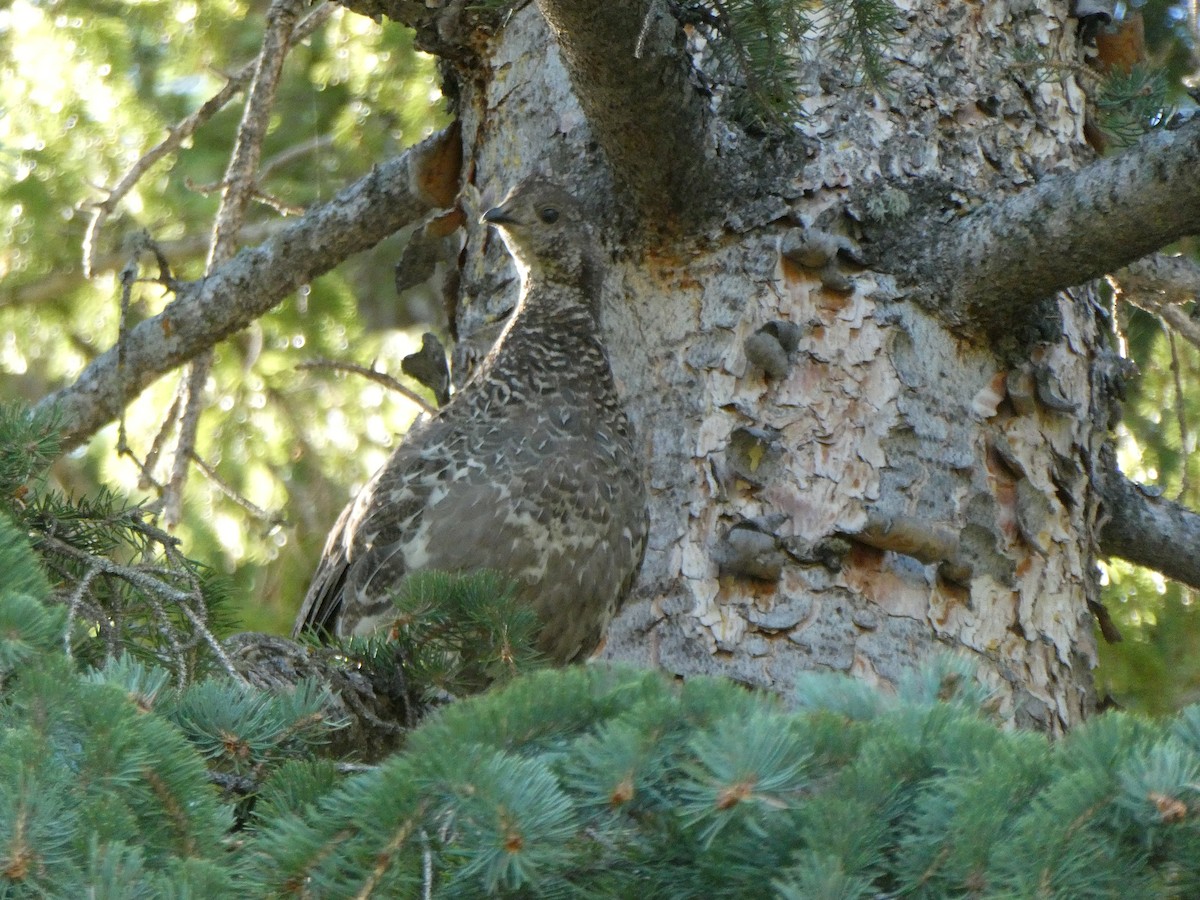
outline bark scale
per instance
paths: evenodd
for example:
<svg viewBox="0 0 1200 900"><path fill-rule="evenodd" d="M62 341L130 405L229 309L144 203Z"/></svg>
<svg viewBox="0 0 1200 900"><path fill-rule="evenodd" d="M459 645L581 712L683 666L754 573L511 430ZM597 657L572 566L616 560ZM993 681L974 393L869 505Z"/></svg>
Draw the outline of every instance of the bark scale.
<svg viewBox="0 0 1200 900"><path fill-rule="evenodd" d="M742 171L760 190L730 204L722 225L668 246L631 243L617 230L611 177L547 26L533 5L517 10L460 88L465 167L485 203L532 170L553 174L583 198L612 254L604 305L607 341L646 460L652 495L650 545L636 591L610 633L607 656L655 664L678 674L717 673L785 691L798 670L824 667L887 683L927 654L948 648L973 655L1012 720L1059 732L1090 710L1097 499L1092 480L1108 418L1102 328L1087 290L1047 298L1026 330L1001 348L953 333L928 309L902 300L893 277L854 264L853 242L874 227L900 227L914 204L957 212L1019 191L1051 173L1074 171L1091 155L1082 140L1084 100L1066 65L1049 78L1013 65L1019 47L1036 45L1052 60L1073 64L1079 48L1061 2L971 5L926 0L904 4L908 26L897 32L891 94L885 98L857 84L831 52L813 53L805 74L804 164L793 171ZM481 227L467 225L459 332L468 337L511 306L516 279ZM762 162L762 145L747 135L725 134L720 150Z"/></svg>

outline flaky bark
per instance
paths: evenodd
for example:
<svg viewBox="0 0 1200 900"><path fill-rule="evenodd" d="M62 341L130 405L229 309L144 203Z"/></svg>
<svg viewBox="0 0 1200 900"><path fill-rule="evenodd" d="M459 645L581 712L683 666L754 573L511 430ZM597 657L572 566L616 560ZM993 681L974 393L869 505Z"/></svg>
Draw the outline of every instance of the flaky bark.
<svg viewBox="0 0 1200 900"><path fill-rule="evenodd" d="M915 60L950 59L997 103L995 120L978 116L975 95L946 95L944 110L873 99L841 68L814 63L802 131L805 163L774 169L759 162L772 142L735 134L722 148L748 183L710 187L725 204L723 229L666 249L617 241L603 302L609 350L647 462L652 530L639 585L609 636L607 656L653 664L682 675L713 672L786 691L799 670L815 667L849 671L869 680L894 681L917 659L948 645L972 654L1010 717L1056 731L1086 714L1094 647L1088 602L1096 596L1090 568L1097 497L1087 474L1104 405L1088 391L1099 339L1091 304L1064 297L1030 360L1018 369L983 344L964 346L916 304L898 303L895 279L860 267L844 210L871 212L872 200L935 191L948 167L980 193L1004 194L1033 177L1020 146L1041 145L1037 166L1075 168L1087 152L1070 143L1080 129L1081 98L1070 80L1031 93L1002 69L971 68L1035 39L1068 56L1074 43L1044 15L957 16L958 31L927 27L938 12L922 7L895 53ZM605 218L589 117L569 86L568 67L533 9L515 12L472 93L463 94L465 152L484 195L540 169L572 185ZM461 334L510 302L511 275L479 231L468 230L462 274ZM918 66L896 72L895 97L924 97L934 90ZM899 525L951 535L935 545L898 540Z"/></svg>

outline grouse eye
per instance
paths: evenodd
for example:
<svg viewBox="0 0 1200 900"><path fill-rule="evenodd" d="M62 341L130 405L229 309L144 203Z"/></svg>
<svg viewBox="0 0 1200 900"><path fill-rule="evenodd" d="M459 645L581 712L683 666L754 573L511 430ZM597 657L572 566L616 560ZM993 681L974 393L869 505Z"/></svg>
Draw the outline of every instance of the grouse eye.
<svg viewBox="0 0 1200 900"><path fill-rule="evenodd" d="M540 219L547 224L552 224L557 221L559 214L558 210L552 207L543 207L538 214Z"/></svg>

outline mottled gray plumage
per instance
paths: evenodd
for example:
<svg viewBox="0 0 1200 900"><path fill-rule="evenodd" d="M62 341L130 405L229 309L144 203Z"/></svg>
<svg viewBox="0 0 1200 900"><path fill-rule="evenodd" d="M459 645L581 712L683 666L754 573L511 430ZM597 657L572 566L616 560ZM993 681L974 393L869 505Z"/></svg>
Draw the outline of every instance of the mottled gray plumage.
<svg viewBox="0 0 1200 900"><path fill-rule="evenodd" d="M296 632L309 629L343 636L367 634L394 618L391 596L407 574L424 568L457 571L492 568L513 577L543 623L538 649L560 664L584 658L595 649L635 573L647 540L646 495L628 421L621 408L597 324L599 260L575 200L554 184L534 177L523 182L483 218L499 230L522 275L521 299L505 331L474 377L430 420L412 429L390 459L343 512L333 530L296 622Z"/></svg>

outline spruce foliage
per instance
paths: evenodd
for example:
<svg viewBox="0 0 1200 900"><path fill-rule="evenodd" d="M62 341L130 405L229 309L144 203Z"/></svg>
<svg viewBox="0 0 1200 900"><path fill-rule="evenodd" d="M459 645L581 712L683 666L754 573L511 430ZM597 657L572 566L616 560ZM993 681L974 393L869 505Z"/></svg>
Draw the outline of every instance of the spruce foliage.
<svg viewBox="0 0 1200 900"><path fill-rule="evenodd" d="M1172 115L1167 74L1162 68L1138 64L1127 73L1115 68L1100 83L1096 102L1101 126L1113 139L1117 147L1128 146L1146 133L1167 123Z"/></svg>
<svg viewBox="0 0 1200 900"><path fill-rule="evenodd" d="M505 586L486 574L469 580L430 574L398 599L402 617L391 639L370 652L426 679L411 688L426 701L508 680L480 696L444 705L408 734L404 750L371 767L321 757L332 729L327 692L308 681L276 694L255 690L219 668L161 666L128 652L103 655L111 640L84 626L61 554L35 519L0 516L0 873L0 897L417 897L862 898L1199 896L1200 887L1200 705L1164 723L1108 712L1053 744L1039 734L1001 730L989 716L989 694L955 658L936 659L885 692L838 675L803 676L790 702L714 678L676 682L658 673L595 665L514 675L528 660L533 627L515 612ZM18 514L47 492L37 463L15 460L16 446L35 460L43 439L0 444L0 473ZM83 525L66 546L85 546L98 573L101 547L122 557L130 518L116 514ZM8 418L12 434L36 425L30 417ZM138 562L109 560L122 579ZM114 646L144 646L136 629ZM367 665L371 657L346 655L347 665Z"/></svg>
<svg viewBox="0 0 1200 900"><path fill-rule="evenodd" d="M895 35L900 13L893 0L673 0L667 0L672 13L689 31L698 68L697 74L729 117L755 129L786 127L802 115L801 105L804 95L802 68L805 53L830 51L841 55L854 72L876 88L884 88L888 73L887 50ZM511 0L475 0L474 7L495 12L517 5Z"/></svg>
<svg viewBox="0 0 1200 900"><path fill-rule="evenodd" d="M1028 732L1003 732L980 712L981 691L954 660L941 660L887 696L840 677L806 677L797 688L801 711L722 681L699 678L679 686L656 674L596 667L539 673L519 679L503 690L448 707L412 735L406 752L332 790L319 789L308 806L262 826L251 843L247 877L256 895L303 888L316 896L432 896L845 897L1025 897L1192 896L1198 887L1196 708L1165 728L1122 714L1105 715L1057 745Z"/></svg>
<svg viewBox="0 0 1200 900"><path fill-rule="evenodd" d="M228 627L221 604L226 598L225 585L205 567L182 554L178 540L154 524L153 510L130 502L108 490L83 498L71 498L51 485L46 473L59 452L55 413L38 413L19 404L0 405L0 508L31 541L50 577L52 597L66 608L60 634L67 654L94 665L125 653L167 668L181 685L211 667L217 657L217 634Z"/></svg>
<svg viewBox="0 0 1200 900"><path fill-rule="evenodd" d="M843 55L849 65L876 87L882 86L887 76L886 50L894 36L899 13L892 0L834 0L822 4L806 0L683 0L677 4L677 16L703 38L702 68L734 117L757 127L786 125L801 116L803 53L821 45Z"/></svg>
<svg viewBox="0 0 1200 900"><path fill-rule="evenodd" d="M459 575L438 571L419 571L406 578L393 600L399 617L384 638L350 639L342 645L347 655L377 673L394 669L411 687L413 706L424 706L449 696L456 697L476 692L542 663L533 648L537 625L536 614L517 600L514 585L498 573L487 570Z"/></svg>
<svg viewBox="0 0 1200 900"><path fill-rule="evenodd" d="M204 763L177 728L159 716L147 715L117 685L81 676L64 651L61 639L64 610L45 605L49 586L27 541L7 519L0 516L0 555L7 573L0 591L0 617L4 622L3 702L0 706L0 895L16 897L78 897L95 889L110 897L205 895L206 890L228 895L231 871L220 860L232 818L208 782Z"/></svg>
<svg viewBox="0 0 1200 900"><path fill-rule="evenodd" d="M794 0L718 0L714 2L699 2L685 5L685 16L695 23L705 38L710 61L708 74L715 86L726 93L731 112L738 118L753 123L782 123L798 116L800 99L799 52L813 25L805 10L808 4Z"/></svg>

